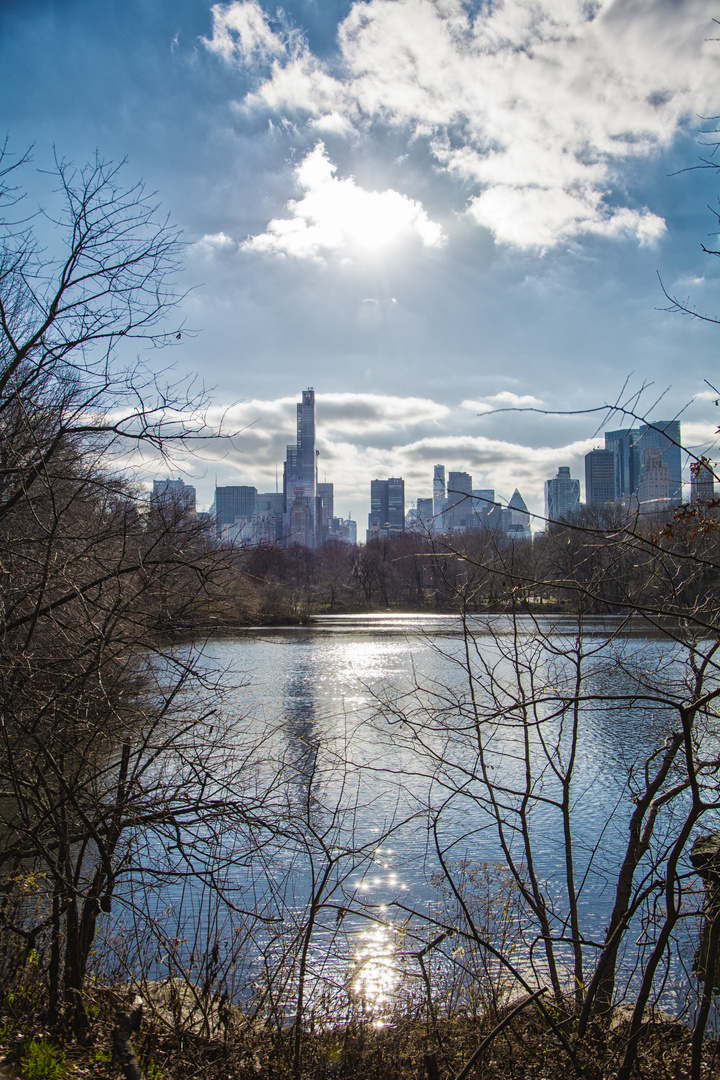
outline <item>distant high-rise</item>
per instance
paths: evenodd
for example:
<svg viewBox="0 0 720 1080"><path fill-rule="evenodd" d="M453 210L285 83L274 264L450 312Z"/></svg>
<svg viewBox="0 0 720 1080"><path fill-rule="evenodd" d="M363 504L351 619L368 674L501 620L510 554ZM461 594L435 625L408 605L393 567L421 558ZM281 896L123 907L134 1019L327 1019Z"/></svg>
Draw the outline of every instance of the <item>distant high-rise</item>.
<svg viewBox="0 0 720 1080"><path fill-rule="evenodd" d="M669 477L669 469L663 458L662 450L658 447L648 447L643 450L642 465L638 486L638 501L643 512L660 512L665 510L670 506L671 502L669 495L670 486Z"/></svg>
<svg viewBox="0 0 720 1080"><path fill-rule="evenodd" d="M659 420L633 428L628 428L605 433L605 448L615 454L615 498L627 500L632 495L637 494L645 449L659 449L662 453L663 460L668 469L669 485L669 499L676 503L682 502L682 463L680 422Z"/></svg>
<svg viewBox="0 0 720 1080"><path fill-rule="evenodd" d="M384 480L376 479L371 481L371 509L368 519L368 537L382 533L396 533L404 531L405 525L405 512L404 479L395 477Z"/></svg>
<svg viewBox="0 0 720 1080"><path fill-rule="evenodd" d="M426 528L431 526L434 513L434 502L432 498L418 498L417 503L417 521Z"/></svg>
<svg viewBox="0 0 720 1080"><path fill-rule="evenodd" d="M571 478L570 468L566 466L560 466L555 477L545 482L545 516L548 524L565 520L579 510L580 490L580 484L579 480Z"/></svg>
<svg viewBox="0 0 720 1080"><path fill-rule="evenodd" d="M220 535L225 527L234 525L237 519L242 518L249 520L255 511L257 494L257 489L251 485L216 487L215 492L214 512L218 535Z"/></svg>
<svg viewBox="0 0 720 1080"><path fill-rule="evenodd" d="M485 528L496 529L500 527L502 511L502 505L496 502L494 489L472 489L472 495L474 522L473 528Z"/></svg>
<svg viewBox="0 0 720 1080"><path fill-rule="evenodd" d="M525 503L518 489L515 490L506 509L502 509L501 522L501 527L507 536L515 540L533 539L530 524L530 516Z"/></svg>
<svg viewBox="0 0 720 1080"><path fill-rule="evenodd" d="M598 448L591 451L585 456L585 500L587 505L601 506L613 502L616 496L615 479L615 456L612 450Z"/></svg>
<svg viewBox="0 0 720 1080"><path fill-rule="evenodd" d="M284 524L284 497L282 492L264 492L257 495L253 520L254 535L259 543L274 543L282 539L285 535Z"/></svg>
<svg viewBox="0 0 720 1080"><path fill-rule="evenodd" d="M627 498L636 492L640 469L640 458L636 443L636 432L629 428L605 432L605 448L614 453L615 489L615 497L619 499Z"/></svg>
<svg viewBox="0 0 720 1080"><path fill-rule="evenodd" d="M682 462L680 421L656 421L639 427L636 432L636 443L640 464L644 468L644 452L648 449L660 449L664 463L667 467L669 489L667 497L674 503L682 503Z"/></svg>
<svg viewBox="0 0 720 1080"><path fill-rule="evenodd" d="M711 500L715 498L715 490L714 483L715 479L713 470L707 465L701 463L691 475L691 502Z"/></svg>
<svg viewBox="0 0 720 1080"><path fill-rule="evenodd" d="M321 482L317 484L317 514L316 537L318 548L329 539L332 520L334 516L334 488L332 483Z"/></svg>
<svg viewBox="0 0 720 1080"><path fill-rule="evenodd" d="M287 446L283 475L284 506L288 540L304 543L311 548L316 546L316 499L317 493L315 431L315 391L311 388L302 392L302 402L297 404L297 444ZM305 506L307 514L300 514L298 500ZM300 535L306 539L300 540Z"/></svg>
<svg viewBox="0 0 720 1080"><path fill-rule="evenodd" d="M448 474L447 492L445 501L444 532L463 532L475 526L472 499L472 476L466 472L452 471Z"/></svg>
<svg viewBox="0 0 720 1080"><path fill-rule="evenodd" d="M442 515L444 507L446 491L445 480L445 467L442 465L435 465L433 477L433 509L435 520L435 532L442 532Z"/></svg>
<svg viewBox="0 0 720 1080"><path fill-rule="evenodd" d="M303 497L296 495L291 504L287 516L286 542L291 544L296 543L306 547L312 547L314 539L312 528L312 521L307 503Z"/></svg>
<svg viewBox="0 0 720 1080"><path fill-rule="evenodd" d="M185 484L182 479L153 480L153 488L151 496L151 507L155 509L175 507L180 508L190 516L196 515L196 490L194 486Z"/></svg>

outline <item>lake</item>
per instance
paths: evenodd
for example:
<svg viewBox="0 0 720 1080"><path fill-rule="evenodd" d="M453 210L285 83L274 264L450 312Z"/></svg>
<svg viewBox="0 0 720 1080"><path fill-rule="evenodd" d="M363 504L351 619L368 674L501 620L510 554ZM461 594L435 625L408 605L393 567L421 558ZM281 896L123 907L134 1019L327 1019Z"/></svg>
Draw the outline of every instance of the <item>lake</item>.
<svg viewBox="0 0 720 1080"><path fill-rule="evenodd" d="M615 877L627 843L628 823L645 762L677 723L672 702L684 694L685 669L680 649L663 635L619 620L586 620L580 634L573 618L470 619L466 628L456 615L383 615L321 616L305 627L252 629L202 643L202 665L223 672L223 713L242 733L248 784L271 789L281 834L228 872L238 908L260 912L269 921L243 930L246 959L237 963L244 978L251 967L256 989L271 966L286 967L291 999L302 979L313 1002L360 1000L366 1010L380 1013L400 990L420 993L426 981L416 955L447 927L466 923L457 896L462 893L476 928L508 951L521 974L533 985L547 980L547 962L535 920L525 910L505 868L510 858L526 882L530 852L564 982L569 978L571 907L575 909L589 967L613 906ZM426 954L426 974L457 997L480 979L467 937L452 935ZM208 918L209 900L171 883L161 891L159 905L179 920L174 940L201 942L215 923L191 934L187 925ZM683 940L662 997L666 1005L683 996L690 945ZM653 940L652 919L641 913L622 962L630 978L639 951ZM651 852L658 854L684 805L681 798L662 809ZM574 905L569 903L567 824L572 836ZM485 965L484 977L501 985L500 972Z"/></svg>

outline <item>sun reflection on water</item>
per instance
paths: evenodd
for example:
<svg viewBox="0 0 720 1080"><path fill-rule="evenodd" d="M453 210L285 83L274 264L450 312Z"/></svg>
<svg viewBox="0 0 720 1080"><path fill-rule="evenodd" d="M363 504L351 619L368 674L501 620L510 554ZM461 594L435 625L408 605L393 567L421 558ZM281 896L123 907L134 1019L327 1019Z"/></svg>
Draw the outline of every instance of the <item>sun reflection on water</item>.
<svg viewBox="0 0 720 1080"><path fill-rule="evenodd" d="M365 1011L379 1018L393 1001L401 980L396 961L396 931L392 926L375 923L357 934L351 982L353 994L361 1001Z"/></svg>

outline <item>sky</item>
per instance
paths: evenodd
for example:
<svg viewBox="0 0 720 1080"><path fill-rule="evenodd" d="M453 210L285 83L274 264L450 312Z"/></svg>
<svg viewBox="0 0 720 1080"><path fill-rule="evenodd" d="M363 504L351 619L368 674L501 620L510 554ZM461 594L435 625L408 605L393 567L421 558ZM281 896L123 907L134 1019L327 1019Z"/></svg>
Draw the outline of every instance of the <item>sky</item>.
<svg viewBox="0 0 720 1080"><path fill-rule="evenodd" d="M0 116L14 154L32 145L33 168L47 169L54 153L80 166L94 156L123 161L128 184L142 178L182 233L186 246L179 317L186 329L169 357L178 378L197 375L209 391L210 419L239 432L234 442L205 443L200 457L172 467L144 462L145 477L175 475L196 486L200 506L209 506L215 481L273 490L295 428L295 404L306 387L316 389L320 479L335 483L335 513L356 518L363 537L371 479L403 475L408 505L431 495L434 464L472 473L474 487L491 488L506 501L518 487L532 512L543 511L543 482L566 464L584 485L584 454L603 442L602 425L625 426L621 417L585 411L623 400L649 419L681 418L685 443L701 452L716 445L719 326L670 311L661 287L705 314L720 315L718 260L702 251L717 246L718 171L700 167L713 153L712 118L720 112L720 32L709 0L293 0L279 6L270 0L32 0L4 0L0 6ZM37 173L28 197L41 200L46 176Z"/></svg>

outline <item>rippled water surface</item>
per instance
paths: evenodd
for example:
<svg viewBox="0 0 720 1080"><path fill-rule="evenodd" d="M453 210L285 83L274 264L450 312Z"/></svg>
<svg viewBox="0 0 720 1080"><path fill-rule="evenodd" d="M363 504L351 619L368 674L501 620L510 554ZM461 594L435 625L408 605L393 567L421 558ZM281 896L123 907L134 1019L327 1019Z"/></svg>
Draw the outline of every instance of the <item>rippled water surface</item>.
<svg viewBox="0 0 720 1080"><path fill-rule="evenodd" d="M378 1005L391 997L403 975L399 944L413 912L416 926L442 906L438 850L448 865L481 868L490 882L501 875L491 865L506 862L497 827L499 815L508 851L521 864L523 855L516 814L529 760L534 776L529 820L536 872L550 894L552 930L561 939L567 928L566 869L561 817L553 801L559 789L555 770L567 766L573 721L578 733L570 798L580 925L589 941L600 936L613 902L612 885L626 843L632 771L671 729L674 714L655 692L660 683L671 692L684 674L671 642L629 627L609 642L616 624L603 619L584 624L580 648L585 652L580 714L562 707L575 690L577 627L572 619L523 620L519 631L504 617L470 623L470 640L455 615L322 616L306 627L254 629L204 643L204 664L224 671L226 717L241 721L245 739L261 747L256 773L259 783L273 774L284 786L288 819L306 829L306 846L279 843L263 862L236 868L236 884L254 903L267 887L284 906L286 926L302 925L313 893L320 898L314 931L309 940L308 962L312 971ZM478 738L482 743L486 775L496 787L494 814L478 763ZM534 694L539 704L528 710L526 700Z"/></svg>

